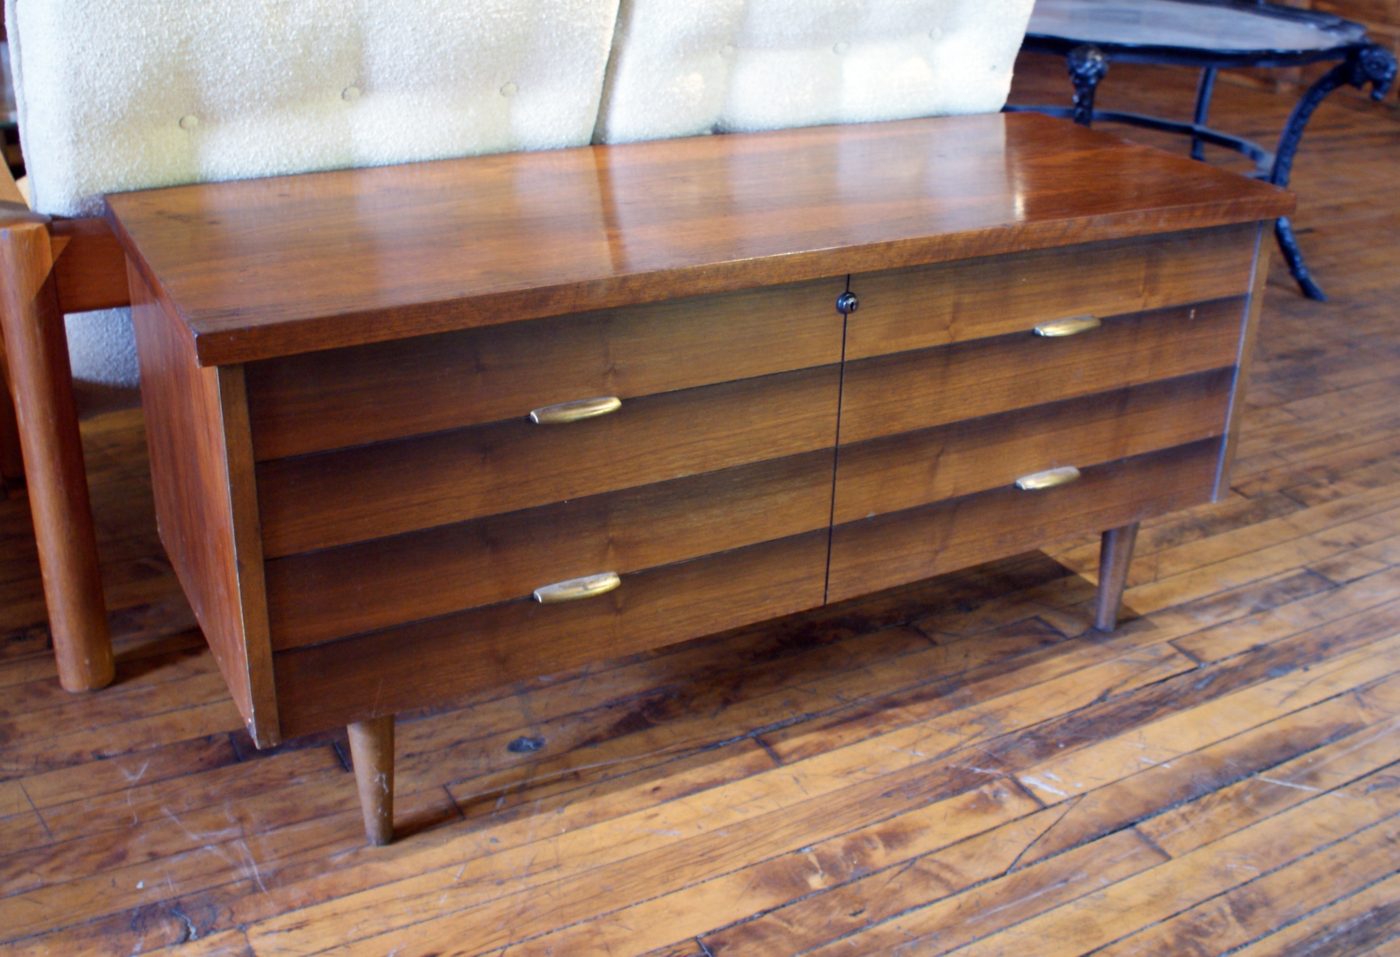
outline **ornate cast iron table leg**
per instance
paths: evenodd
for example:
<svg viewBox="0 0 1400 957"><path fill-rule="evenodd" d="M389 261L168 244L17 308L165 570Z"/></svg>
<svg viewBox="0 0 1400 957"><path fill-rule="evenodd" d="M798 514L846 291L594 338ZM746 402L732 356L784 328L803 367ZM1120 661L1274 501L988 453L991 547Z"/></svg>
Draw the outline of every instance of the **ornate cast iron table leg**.
<svg viewBox="0 0 1400 957"><path fill-rule="evenodd" d="M1199 80L1193 124L1197 127L1205 127L1208 122L1209 109L1218 69L1209 65L1203 69ZM1193 132L1190 155L1194 160L1203 161L1205 140Z"/></svg>
<svg viewBox="0 0 1400 957"><path fill-rule="evenodd" d="M1377 45L1367 45L1352 51L1345 60L1328 71L1308 89L1295 106L1281 136L1269 178L1270 183L1283 187L1288 185L1293 161L1306 126L1316 108L1334 90L1344 85L1350 85L1359 89L1370 83L1371 98L1378 101L1384 98L1395 79L1397 70L1396 58L1387 50ZM1280 217L1276 223L1276 237L1291 273L1305 295L1314 300L1325 301L1327 297L1311 277L1298 246L1288 217Z"/></svg>
<svg viewBox="0 0 1400 957"><path fill-rule="evenodd" d="M1108 57L1097 47L1087 44L1072 49L1067 58L1067 69L1075 90L1074 97L1073 122L1086 127L1092 125L1096 87L1108 70Z"/></svg>

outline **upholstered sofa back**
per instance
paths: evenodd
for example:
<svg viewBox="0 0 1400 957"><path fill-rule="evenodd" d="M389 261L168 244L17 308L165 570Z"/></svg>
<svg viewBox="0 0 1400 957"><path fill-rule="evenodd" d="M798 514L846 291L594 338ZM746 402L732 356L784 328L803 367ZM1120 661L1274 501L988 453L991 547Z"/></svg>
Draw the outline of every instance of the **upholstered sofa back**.
<svg viewBox="0 0 1400 957"><path fill-rule="evenodd" d="M70 216L99 213L104 193L164 185L703 133L998 110L1005 99L1032 0L274 0L272 0L6 0L6 17L32 204L39 211ZM78 379L129 385L137 375L130 335L123 320L109 316L69 321Z"/></svg>
<svg viewBox="0 0 1400 957"><path fill-rule="evenodd" d="M32 203L42 212L70 215L100 213L103 193L153 186L432 159L486 152L560 147L587 143L592 135L617 12L617 0L257 0L224 4L205 0L8 0L7 14L23 148L28 162Z"/></svg>
<svg viewBox="0 0 1400 957"><path fill-rule="evenodd" d="M688 135L997 111L1006 102L1014 60L1031 10L1027 0L622 0L597 128L598 142L621 142Z"/></svg>

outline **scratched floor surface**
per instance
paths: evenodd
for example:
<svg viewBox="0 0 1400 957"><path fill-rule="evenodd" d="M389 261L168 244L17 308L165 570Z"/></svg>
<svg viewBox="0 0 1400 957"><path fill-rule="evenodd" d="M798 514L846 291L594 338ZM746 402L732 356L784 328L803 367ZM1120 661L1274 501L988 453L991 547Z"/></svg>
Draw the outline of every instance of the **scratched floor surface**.
<svg viewBox="0 0 1400 957"><path fill-rule="evenodd" d="M344 740L334 735L256 753L245 736L156 541L139 413L105 414L85 429L119 658L117 685L91 697L66 696L54 682L22 493L0 502L0 950L21 954L363 954L867 955L880 953L1400 955L1400 322L1400 110L1338 99L1320 110L1297 166L1300 238L1332 302L1305 302L1274 268L1232 493L1226 502L1146 527L1126 598L1132 620L1110 637L1087 630L1095 550L1085 540L838 608L478 697L466 710L408 715L399 725L399 840L387 849L364 848ZM1117 70L1103 92L1105 104L1186 108L1192 90L1171 74ZM1239 131L1276 129L1290 101L1255 87L1223 86L1216 120ZM1064 96L1057 66L1037 63L1017 81L1022 101ZM535 754L508 750L523 735L543 740Z"/></svg>

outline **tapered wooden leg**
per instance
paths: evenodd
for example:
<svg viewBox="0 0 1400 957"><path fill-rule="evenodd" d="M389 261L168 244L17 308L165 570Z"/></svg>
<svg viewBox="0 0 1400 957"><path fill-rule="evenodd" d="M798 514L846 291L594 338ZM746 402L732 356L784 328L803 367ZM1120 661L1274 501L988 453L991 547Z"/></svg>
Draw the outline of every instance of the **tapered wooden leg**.
<svg viewBox="0 0 1400 957"><path fill-rule="evenodd" d="M1111 631L1116 628L1124 589L1139 525L1134 523L1105 531L1102 536L1095 626L1100 630Z"/></svg>
<svg viewBox="0 0 1400 957"><path fill-rule="evenodd" d="M348 725L349 742L367 838L372 845L383 845L389 843L393 835L394 746L394 716L388 715Z"/></svg>
<svg viewBox="0 0 1400 957"><path fill-rule="evenodd" d="M7 368L2 338L0 340L0 490L6 490L13 486L22 485L23 471L18 428L8 380Z"/></svg>
<svg viewBox="0 0 1400 957"><path fill-rule="evenodd" d="M0 326L3 332L51 632L61 685L69 691L93 690L111 682L114 669L63 322L52 277L53 258L47 227L40 222L0 222Z"/></svg>

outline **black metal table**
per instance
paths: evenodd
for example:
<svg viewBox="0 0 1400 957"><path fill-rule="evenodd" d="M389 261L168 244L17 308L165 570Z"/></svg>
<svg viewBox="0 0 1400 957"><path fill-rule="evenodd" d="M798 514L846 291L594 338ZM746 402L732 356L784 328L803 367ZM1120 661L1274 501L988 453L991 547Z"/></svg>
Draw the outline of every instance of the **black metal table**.
<svg viewBox="0 0 1400 957"><path fill-rule="evenodd" d="M1306 125L1324 97L1345 84L1360 88L1370 84L1372 99L1384 98L1396 76L1395 56L1369 40L1362 25L1327 14L1244 0L1036 0L1023 49L1065 56L1074 88L1073 107L1007 107L1070 117L1086 127L1096 120L1126 123L1190 136L1192 157L1202 160L1205 143L1240 151L1255 163L1257 177L1285 187ZM1274 150L1208 126L1210 102L1218 69L1240 67L1285 67L1336 60L1335 66L1309 86L1293 109ZM1192 66L1201 70L1193 120L1186 122L1135 113L1095 110L1095 92L1111 61ZM1276 223L1276 236L1291 272L1304 294L1319 301L1327 298L1307 270L1287 217Z"/></svg>

